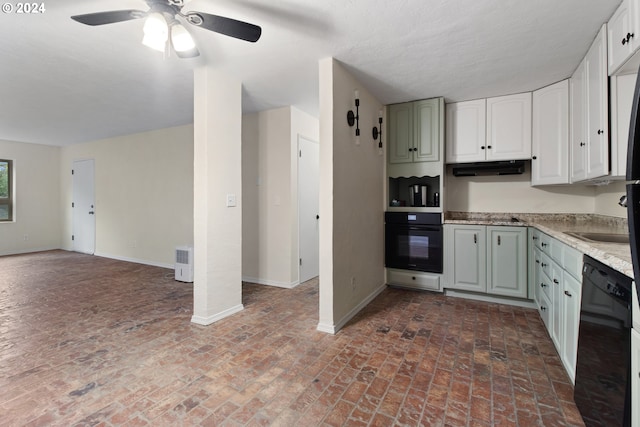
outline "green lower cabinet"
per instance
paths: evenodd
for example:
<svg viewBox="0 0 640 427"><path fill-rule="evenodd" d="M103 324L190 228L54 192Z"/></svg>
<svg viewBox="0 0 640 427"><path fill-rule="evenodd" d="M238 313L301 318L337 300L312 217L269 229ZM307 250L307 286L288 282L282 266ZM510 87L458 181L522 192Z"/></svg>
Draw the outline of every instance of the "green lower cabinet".
<svg viewBox="0 0 640 427"><path fill-rule="evenodd" d="M445 263L445 280L447 288L518 298L527 298L527 229L523 227L468 225L446 224L445 229L446 254Z"/></svg>

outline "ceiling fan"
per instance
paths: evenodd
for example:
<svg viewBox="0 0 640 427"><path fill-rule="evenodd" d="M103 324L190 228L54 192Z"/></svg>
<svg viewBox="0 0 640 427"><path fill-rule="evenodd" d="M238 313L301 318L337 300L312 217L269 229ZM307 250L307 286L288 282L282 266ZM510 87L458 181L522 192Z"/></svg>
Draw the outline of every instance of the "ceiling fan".
<svg viewBox="0 0 640 427"><path fill-rule="evenodd" d="M88 25L95 26L145 18L143 44L156 50L166 52L168 40L178 57L185 58L195 57L200 54L190 34L181 22L186 22L195 26L235 38L251 42L257 42L261 35L262 28L253 24L224 17L196 11L182 12L185 0L145 0L151 9L144 11L131 9L127 10L108 11L72 16L75 21Z"/></svg>

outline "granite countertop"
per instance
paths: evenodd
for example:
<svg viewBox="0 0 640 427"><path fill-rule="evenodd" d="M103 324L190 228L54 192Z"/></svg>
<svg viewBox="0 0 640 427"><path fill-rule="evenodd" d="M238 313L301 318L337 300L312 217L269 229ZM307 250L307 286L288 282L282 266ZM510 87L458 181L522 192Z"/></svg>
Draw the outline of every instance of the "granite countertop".
<svg viewBox="0 0 640 427"><path fill-rule="evenodd" d="M534 214L512 213L482 213L446 212L444 224L466 224L534 227L550 236L632 278L634 277L629 244L588 242L568 235L564 232L588 232L628 234L627 219L591 214Z"/></svg>

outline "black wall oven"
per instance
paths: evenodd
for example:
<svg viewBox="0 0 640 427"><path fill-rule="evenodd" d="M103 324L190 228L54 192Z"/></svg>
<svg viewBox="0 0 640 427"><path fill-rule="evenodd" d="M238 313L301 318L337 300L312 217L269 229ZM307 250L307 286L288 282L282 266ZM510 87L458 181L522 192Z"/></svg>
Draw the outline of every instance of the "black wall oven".
<svg viewBox="0 0 640 427"><path fill-rule="evenodd" d="M438 273L443 273L443 235L440 213L385 212L385 267L392 268Z"/></svg>

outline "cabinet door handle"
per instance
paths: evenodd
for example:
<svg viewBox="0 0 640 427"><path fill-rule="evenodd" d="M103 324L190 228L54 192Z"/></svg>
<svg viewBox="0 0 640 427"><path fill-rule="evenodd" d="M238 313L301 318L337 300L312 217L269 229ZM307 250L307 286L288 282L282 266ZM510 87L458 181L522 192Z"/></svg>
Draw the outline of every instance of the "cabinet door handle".
<svg viewBox="0 0 640 427"><path fill-rule="evenodd" d="M487 149L491 149L492 147L493 146L489 145L488 144Z"/></svg>
<svg viewBox="0 0 640 427"><path fill-rule="evenodd" d="M546 247L547 245L547 243L543 243L545 242L541 243L542 248L543 247Z"/></svg>
<svg viewBox="0 0 640 427"><path fill-rule="evenodd" d="M538 238L537 236L533 236L532 238L534 241L539 239Z"/></svg>
<svg viewBox="0 0 640 427"><path fill-rule="evenodd" d="M584 142L580 142L579 146L580 144L580 147L582 147L586 145Z"/></svg>
<svg viewBox="0 0 640 427"><path fill-rule="evenodd" d="M545 288L547 285L543 283L542 283L539 285L543 288Z"/></svg>
<svg viewBox="0 0 640 427"><path fill-rule="evenodd" d="M474 234L474 244L477 244L477 234Z"/></svg>
<svg viewBox="0 0 640 427"><path fill-rule="evenodd" d="M623 38L621 42L623 46L624 45L628 42L628 41L626 37L624 38Z"/></svg>
<svg viewBox="0 0 640 427"><path fill-rule="evenodd" d="M548 265L543 262L542 264L541 264L543 268L547 266Z"/></svg>
<svg viewBox="0 0 640 427"><path fill-rule="evenodd" d="M532 160L536 160L537 158L537 156L533 156L532 159Z"/></svg>
<svg viewBox="0 0 640 427"><path fill-rule="evenodd" d="M544 306L542 306L540 307L542 311L546 311L547 308Z"/></svg>
<svg viewBox="0 0 640 427"><path fill-rule="evenodd" d="M540 260L535 259L537 260L534 261L538 264L540 264Z"/></svg>
<svg viewBox="0 0 640 427"><path fill-rule="evenodd" d="M500 245L501 245L501 237L502 236L498 235L497 240L497 244Z"/></svg>
<svg viewBox="0 0 640 427"><path fill-rule="evenodd" d="M598 135L600 135L604 133L604 131L599 129L597 132Z"/></svg>
<svg viewBox="0 0 640 427"><path fill-rule="evenodd" d="M572 294L569 292L565 290L564 293L566 296L571 297L572 297Z"/></svg>
<svg viewBox="0 0 640 427"><path fill-rule="evenodd" d="M559 281L557 279L553 279L553 283L558 284L559 284Z"/></svg>

